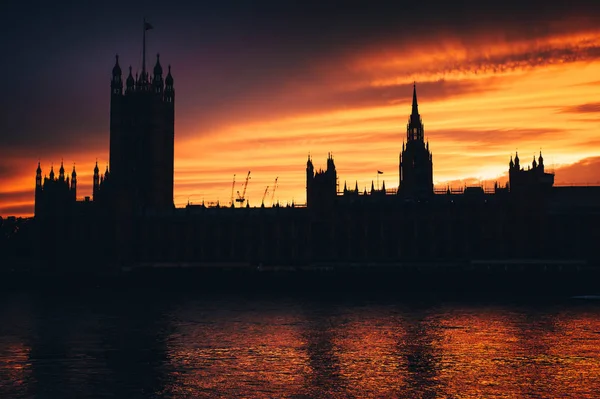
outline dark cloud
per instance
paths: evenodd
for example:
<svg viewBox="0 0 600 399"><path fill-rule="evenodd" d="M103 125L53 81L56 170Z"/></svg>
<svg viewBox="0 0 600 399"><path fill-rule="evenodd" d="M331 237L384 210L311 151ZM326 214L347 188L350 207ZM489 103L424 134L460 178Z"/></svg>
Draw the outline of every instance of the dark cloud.
<svg viewBox="0 0 600 399"><path fill-rule="evenodd" d="M26 217L33 216L34 212L34 205L32 201L31 203L27 204L17 204L13 205L9 204L10 205L0 207L0 215L8 217L9 216L13 216Z"/></svg>
<svg viewBox="0 0 600 399"><path fill-rule="evenodd" d="M560 112L563 113L579 113L583 114L592 113L600 113L600 102L596 102L598 103L592 103L580 104L580 105L561 108Z"/></svg>
<svg viewBox="0 0 600 399"><path fill-rule="evenodd" d="M11 192L0 192L0 203L6 203L6 202L10 203L19 202L25 200L33 200L34 185L30 190L26 190Z"/></svg>
<svg viewBox="0 0 600 399"><path fill-rule="evenodd" d="M280 98L286 82L295 82L299 85L324 85L311 66L332 62L333 69L344 68L337 61L355 56L366 49L385 52L388 46L410 47L451 37L467 45L489 39L507 41L534 38L597 26L600 5L581 1L570 2L568 7L544 2L505 2L495 5L480 1L454 2L391 2L243 1L201 2L192 6L175 2L135 1L126 3L109 0L101 3L73 2L9 2L3 9L0 44L10 60L0 65L1 76L10 76L2 89L12 97L0 111L1 146L37 145L41 149L105 146L107 142L108 118L108 81L114 53L121 53L124 67L131 63L136 70L140 65L141 21L137 21L141 8L156 27L149 34L149 53L161 52L165 63L173 64L178 93L178 121L185 125L209 126L216 116L241 114L249 103L272 105L261 98ZM435 70L499 71L524 65L538 65L556 60L565 61L598 56L598 49L549 48L521 54L493 57L477 56L466 65L436 65ZM392 89L333 93L316 104L326 106L367 103L378 100L386 101L396 96ZM419 72L432 67L415 63L413 72ZM270 110L264 107L263 114L268 115Z"/></svg>
<svg viewBox="0 0 600 399"><path fill-rule="evenodd" d="M600 156L596 157L591 157L583 159L573 164L559 167L556 168L555 175L555 184L560 185L600 185Z"/></svg>

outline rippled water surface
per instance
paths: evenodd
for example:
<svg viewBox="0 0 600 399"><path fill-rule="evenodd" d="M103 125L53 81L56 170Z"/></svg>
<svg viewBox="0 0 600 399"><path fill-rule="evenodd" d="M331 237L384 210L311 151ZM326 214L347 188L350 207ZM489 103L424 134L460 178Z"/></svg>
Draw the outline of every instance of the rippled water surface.
<svg viewBox="0 0 600 399"><path fill-rule="evenodd" d="M343 297L320 299L303 296L216 296L95 293L80 297L14 292L0 294L0 398L38 397L42 398L97 397L150 398L154 397L213 398L557 398L597 398L600 391L600 301L567 298L550 302L466 301L457 302Z"/></svg>

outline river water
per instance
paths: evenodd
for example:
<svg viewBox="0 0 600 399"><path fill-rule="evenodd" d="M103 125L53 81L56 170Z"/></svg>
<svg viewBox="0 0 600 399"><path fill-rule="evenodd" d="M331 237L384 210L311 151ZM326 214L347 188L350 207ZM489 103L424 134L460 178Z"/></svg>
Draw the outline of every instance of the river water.
<svg viewBox="0 0 600 399"><path fill-rule="evenodd" d="M563 298L512 300L475 299L454 301L427 297L397 298L351 294L337 295L197 294L103 291L74 295L46 290L43 294L14 290L0 294L0 398L333 398L599 398L600 386L600 300Z"/></svg>

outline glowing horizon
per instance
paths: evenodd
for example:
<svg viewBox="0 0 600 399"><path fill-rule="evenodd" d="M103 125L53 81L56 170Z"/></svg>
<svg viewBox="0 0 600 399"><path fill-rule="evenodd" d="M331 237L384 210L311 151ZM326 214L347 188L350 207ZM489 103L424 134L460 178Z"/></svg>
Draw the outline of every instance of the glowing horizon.
<svg viewBox="0 0 600 399"><path fill-rule="evenodd" d="M246 195L251 206L260 206L265 187L270 186L265 203L269 207L273 182L279 177L274 201L305 203L305 169L307 154L311 154L316 168L324 167L327 153L333 152L341 191L346 180L351 189L357 183L361 191L377 181L377 169L385 173L378 178L388 188L398 187L398 158L405 135L412 97L412 83L416 80L420 111L433 156L434 183L439 186L505 182L510 157L518 150L523 165L530 164L532 156L542 150L547 168L556 170L556 184L600 185L600 139L598 133L600 118L600 30L565 30L542 37L507 40L501 36L486 35L467 41L451 36L438 40L426 38L416 44L388 41L349 53L332 54L301 67L299 77L276 81L281 84L244 92L216 112L205 111L202 104L210 103L210 96L197 91L193 74L178 71L177 65L173 65L176 92L175 171L174 201L176 206L205 201L229 204L233 174L237 174L235 191L241 191L247 170L252 172ZM91 196L92 170L97 157L102 172L108 159L108 90L102 97L103 127L92 124L81 133L71 147L62 148L17 149L6 154L3 162L10 164L12 173L3 179L0 191L0 215L28 216L33 213L35 170L40 157L44 174L48 174L51 162L58 166L64 157L67 171L76 161L78 176L78 197ZM107 74L113 66L106 63Z"/></svg>

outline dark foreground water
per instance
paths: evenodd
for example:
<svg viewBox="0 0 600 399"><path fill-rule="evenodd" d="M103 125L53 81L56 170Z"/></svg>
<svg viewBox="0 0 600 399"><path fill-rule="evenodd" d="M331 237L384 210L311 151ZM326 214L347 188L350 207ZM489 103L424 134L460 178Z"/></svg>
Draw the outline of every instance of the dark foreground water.
<svg viewBox="0 0 600 399"><path fill-rule="evenodd" d="M600 300L563 297L518 299L433 299L427 295L399 298L370 294L305 294L301 295L161 293L99 290L78 294L49 290L41 294L17 290L0 292L0 398L78 398L105 397L136 398L424 398L598 398L600 390Z"/></svg>

